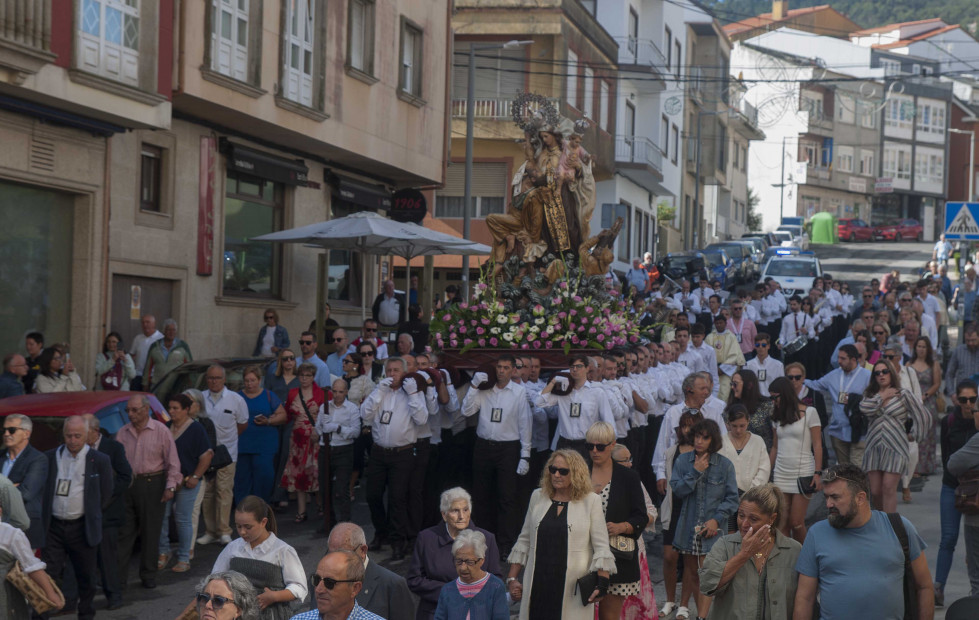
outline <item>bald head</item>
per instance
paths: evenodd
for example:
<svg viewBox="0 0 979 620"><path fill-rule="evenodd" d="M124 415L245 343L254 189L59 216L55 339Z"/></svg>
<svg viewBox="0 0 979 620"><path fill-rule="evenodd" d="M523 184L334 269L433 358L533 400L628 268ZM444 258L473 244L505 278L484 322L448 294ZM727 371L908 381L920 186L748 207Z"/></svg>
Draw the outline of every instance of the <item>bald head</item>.
<svg viewBox="0 0 979 620"><path fill-rule="evenodd" d="M365 533L359 525L349 522L340 522L331 531L328 540L328 551L331 553L341 551L354 552L363 559L367 557L367 546Z"/></svg>

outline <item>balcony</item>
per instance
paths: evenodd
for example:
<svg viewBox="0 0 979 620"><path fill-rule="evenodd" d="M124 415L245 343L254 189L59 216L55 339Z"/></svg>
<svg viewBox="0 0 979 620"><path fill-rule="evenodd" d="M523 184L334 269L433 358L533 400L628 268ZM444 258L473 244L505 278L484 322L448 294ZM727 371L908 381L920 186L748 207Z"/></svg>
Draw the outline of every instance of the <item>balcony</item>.
<svg viewBox="0 0 979 620"><path fill-rule="evenodd" d="M618 60L620 71L634 73L638 73L656 77L663 78L668 74L669 70L666 57L652 40L629 36L627 37L614 37L619 47Z"/></svg>
<svg viewBox="0 0 979 620"><path fill-rule="evenodd" d="M473 113L474 119L483 120L508 120L512 118L512 109L513 97L507 98L478 98L474 99ZM451 107L452 117L465 119L467 115L468 100L464 99L453 99Z"/></svg>
<svg viewBox="0 0 979 620"><path fill-rule="evenodd" d="M704 97L705 83L702 68L698 67L689 67L687 70L687 82L685 87L688 95L700 103L704 103Z"/></svg>
<svg viewBox="0 0 979 620"><path fill-rule="evenodd" d="M52 11L51 0L0 0L0 66L12 70L15 74L15 83L22 83L27 76L36 73L46 64L54 61L56 56L50 52Z"/></svg>
<svg viewBox="0 0 979 620"><path fill-rule="evenodd" d="M663 179L662 168L662 153L659 147L647 137L617 135L615 139L615 167L616 171L640 186L654 193L661 194L665 192L661 184Z"/></svg>
<svg viewBox="0 0 979 620"><path fill-rule="evenodd" d="M473 103L474 125L474 137L478 139L505 140L522 140L524 136L522 131L513 123L512 115L513 109L513 96L499 96L495 97L476 97ZM465 135L466 127L467 99L451 99L452 131L454 135ZM556 98L548 98L555 108L562 112L561 101Z"/></svg>

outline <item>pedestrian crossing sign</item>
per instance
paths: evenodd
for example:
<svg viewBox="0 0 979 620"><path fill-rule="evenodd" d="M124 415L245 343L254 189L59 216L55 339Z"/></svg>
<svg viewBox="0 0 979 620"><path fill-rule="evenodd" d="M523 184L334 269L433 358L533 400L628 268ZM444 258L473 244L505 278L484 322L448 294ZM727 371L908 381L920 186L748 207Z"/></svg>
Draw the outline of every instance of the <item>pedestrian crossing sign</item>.
<svg viewBox="0 0 979 620"><path fill-rule="evenodd" d="M954 203L950 202L945 204L945 234L947 240L979 240L979 207L979 203L964 203L960 202Z"/></svg>

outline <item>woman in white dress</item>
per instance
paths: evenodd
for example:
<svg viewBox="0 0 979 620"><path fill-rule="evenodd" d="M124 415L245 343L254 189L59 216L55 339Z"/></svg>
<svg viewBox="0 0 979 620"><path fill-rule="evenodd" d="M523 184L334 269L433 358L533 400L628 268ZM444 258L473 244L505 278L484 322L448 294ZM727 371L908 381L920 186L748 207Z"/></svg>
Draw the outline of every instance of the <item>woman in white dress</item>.
<svg viewBox="0 0 979 620"><path fill-rule="evenodd" d="M822 461L822 445L821 424L815 408L803 404L799 401L796 390L788 379L781 377L773 381L769 389L775 404L772 417L775 428L775 439L772 450L775 454L773 481L786 496L788 507L788 519L782 519L782 533L802 543L806 535L805 516L811 494L821 489L821 472L817 470L815 464Z"/></svg>

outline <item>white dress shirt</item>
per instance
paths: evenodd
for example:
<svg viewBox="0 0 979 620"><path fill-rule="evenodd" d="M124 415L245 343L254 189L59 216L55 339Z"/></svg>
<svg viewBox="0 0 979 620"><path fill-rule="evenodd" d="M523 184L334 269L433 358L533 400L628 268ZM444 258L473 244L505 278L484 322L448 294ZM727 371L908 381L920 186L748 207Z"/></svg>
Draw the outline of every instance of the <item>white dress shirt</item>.
<svg viewBox="0 0 979 620"><path fill-rule="evenodd" d="M710 372L704 360L704 356L693 348L692 344L688 344L688 348L678 356L677 361L682 364L692 372Z"/></svg>
<svg viewBox="0 0 979 620"><path fill-rule="evenodd" d="M925 297L917 297L921 301L924 309L924 313L934 321L937 315L940 310L940 306L935 297L927 293Z"/></svg>
<svg viewBox="0 0 979 620"><path fill-rule="evenodd" d="M624 439L627 435L630 428L630 419L633 407L632 389L625 384L622 380L604 380L596 384L606 392L615 421L616 439Z"/></svg>
<svg viewBox="0 0 979 620"><path fill-rule="evenodd" d="M635 394L646 401L650 407L655 399L650 390L650 385L646 382L644 374L634 373L619 379L618 380L628 394L628 400L629 404L627 411L630 426L635 428L638 427L644 427L648 425L648 416L649 410L646 412L640 412L635 406ZM615 417L615 412L613 408L613 417Z"/></svg>
<svg viewBox="0 0 979 620"><path fill-rule="evenodd" d="M746 363L745 368L756 373L758 378L759 390L763 396L769 396L769 387L771 383L775 378L784 376L784 367L783 363L768 356L763 363L757 356Z"/></svg>
<svg viewBox="0 0 979 620"><path fill-rule="evenodd" d="M754 302L750 302L744 305L744 318L746 318L757 324L760 318L758 310Z"/></svg>
<svg viewBox="0 0 979 620"><path fill-rule="evenodd" d="M676 428L679 424L679 420L684 410L688 408L686 404L682 402L669 408L666 413L658 436L653 458L652 465L657 479L665 479L665 456L669 448L677 443ZM723 401L713 399L722 405L720 409L711 401L706 402L700 411L704 418L713 420L718 423L722 436L728 434L723 416Z"/></svg>
<svg viewBox="0 0 979 620"><path fill-rule="evenodd" d="M320 445L323 445L325 436L332 433L329 444L334 447L352 445L354 441L361 433L361 420L359 408L352 402L345 399L342 405L338 406L332 401L328 402L326 407L321 408L317 416L315 428L320 435Z"/></svg>
<svg viewBox="0 0 979 620"><path fill-rule="evenodd" d="M586 385L580 388L572 390L570 394L563 396L559 396L550 392L539 397L537 404L542 407L558 405L558 427L550 448L556 449L557 441L560 436L568 440L584 440L588 429L596 422L600 420L607 422L614 427L615 423L610 407L603 390Z"/></svg>
<svg viewBox="0 0 979 620"><path fill-rule="evenodd" d="M712 376L712 394L717 396L720 385L718 371L717 357L713 347L703 342L700 347L695 347L691 341L690 350L701 355L707 371Z"/></svg>
<svg viewBox="0 0 979 620"><path fill-rule="evenodd" d="M544 451L549 449L549 419L556 419L558 410L554 407L546 408L537 405L537 401L545 384L541 381L533 382L529 381L522 384L525 390L532 416L533 427L532 425L531 447L533 451Z"/></svg>
<svg viewBox="0 0 979 620"><path fill-rule="evenodd" d="M466 418L460 415L461 403L459 399L457 390L452 384L448 371L441 369L442 376L449 398L449 402L445 404L440 404L440 429L450 429L453 437L466 429Z"/></svg>
<svg viewBox="0 0 979 620"><path fill-rule="evenodd" d="M479 413L477 429L477 436L482 439L497 442L521 441L521 458L529 459L531 450L533 423L532 413L526 391L522 385L510 381L501 388L497 385L485 390L471 388L464 398L462 406L462 415L466 417Z"/></svg>
<svg viewBox="0 0 979 620"><path fill-rule="evenodd" d="M283 580L286 588L300 601L306 597L307 591L307 577L302 564L294 548L270 533L268 538L254 548L242 538L236 538L222 550L212 568L211 573L224 572L230 570L230 559L237 557L267 562L281 567Z"/></svg>
<svg viewBox="0 0 979 620"><path fill-rule="evenodd" d="M141 376L143 373L149 349L152 344L158 340L163 338L163 334L158 330L148 337L142 333L135 336L131 344L129 352L134 362L137 376Z"/></svg>
<svg viewBox="0 0 979 620"><path fill-rule="evenodd" d="M786 314L782 321L779 339L783 345L795 340L799 335L804 334L810 339L815 338L815 324L813 318L809 316L800 310L799 312Z"/></svg>
<svg viewBox="0 0 979 620"><path fill-rule="evenodd" d="M427 422L429 413L424 395L421 391L410 395L402 388L393 391L386 379L380 382L378 386L364 402L361 407L361 416L364 423L372 425L373 442L383 448L396 448L416 443L416 425Z"/></svg>
<svg viewBox="0 0 979 620"><path fill-rule="evenodd" d="M241 395L226 388L216 394L208 390L204 390L204 398L207 415L214 423L217 443L226 446L234 463L237 461L238 449L238 424L247 424L249 420L249 414L246 401Z"/></svg>
<svg viewBox="0 0 979 620"><path fill-rule="evenodd" d="M57 474L55 482L55 491L52 503L52 515L58 519L67 520L74 520L84 516L85 458L88 453L89 447L86 443L76 456L72 456L64 445L58 448L56 454L56 460Z"/></svg>
<svg viewBox="0 0 979 620"><path fill-rule="evenodd" d="M389 297L385 295L379 305L378 318L381 325L386 326L393 326L398 324L400 319L400 302L395 294Z"/></svg>
<svg viewBox="0 0 979 620"><path fill-rule="evenodd" d="M46 564L35 556L25 532L7 523L0 523L0 547L10 553L20 563L22 571L26 574L46 569Z"/></svg>
<svg viewBox="0 0 979 620"><path fill-rule="evenodd" d="M697 296L692 293L685 293L682 292L674 294L673 298L687 314L690 323L693 324L696 320L696 315L701 312L701 305Z"/></svg>

